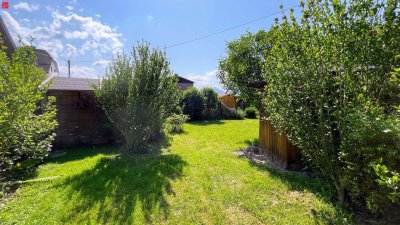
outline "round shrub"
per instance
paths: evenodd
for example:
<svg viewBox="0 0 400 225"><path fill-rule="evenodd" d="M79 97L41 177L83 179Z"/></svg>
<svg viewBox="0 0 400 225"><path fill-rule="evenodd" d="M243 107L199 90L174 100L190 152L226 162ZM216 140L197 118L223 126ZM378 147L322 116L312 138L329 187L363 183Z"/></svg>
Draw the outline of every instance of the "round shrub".
<svg viewBox="0 0 400 225"><path fill-rule="evenodd" d="M257 117L257 110L256 108L252 106L253 107L247 107L245 110L246 118L251 118L253 119Z"/></svg>
<svg viewBox="0 0 400 225"><path fill-rule="evenodd" d="M224 119L239 120L243 120L245 117L245 112L243 110L239 109L235 110L235 111L224 114Z"/></svg>
<svg viewBox="0 0 400 225"><path fill-rule="evenodd" d="M183 128L183 124L189 119L187 115L178 114L174 114L167 118L165 125L166 131L171 134L181 133L184 131Z"/></svg>

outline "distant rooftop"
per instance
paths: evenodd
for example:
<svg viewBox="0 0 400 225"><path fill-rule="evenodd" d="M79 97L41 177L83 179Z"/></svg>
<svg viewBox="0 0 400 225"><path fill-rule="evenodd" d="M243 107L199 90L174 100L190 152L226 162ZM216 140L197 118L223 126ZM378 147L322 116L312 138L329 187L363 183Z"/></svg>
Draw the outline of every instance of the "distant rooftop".
<svg viewBox="0 0 400 225"><path fill-rule="evenodd" d="M3 45L7 47L7 49L5 50L9 58L10 57L11 57L13 52L16 50L16 46L5 24L1 16L0 17L0 39L4 42L0 45Z"/></svg>
<svg viewBox="0 0 400 225"><path fill-rule="evenodd" d="M185 78L184 78L180 76L178 76L179 80L178 79L178 83L189 83L193 84L194 82Z"/></svg>
<svg viewBox="0 0 400 225"><path fill-rule="evenodd" d="M36 55L36 60L37 66L41 68L43 70L48 74L55 73L59 73L58 66L57 62L53 59L53 58L47 51L43 49L39 49L35 48L34 51Z"/></svg>

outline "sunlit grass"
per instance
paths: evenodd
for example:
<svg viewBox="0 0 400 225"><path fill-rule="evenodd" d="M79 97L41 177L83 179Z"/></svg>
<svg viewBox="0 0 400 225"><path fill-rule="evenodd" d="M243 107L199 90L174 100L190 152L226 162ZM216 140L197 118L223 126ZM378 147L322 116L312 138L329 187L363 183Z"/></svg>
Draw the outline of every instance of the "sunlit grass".
<svg viewBox="0 0 400 225"><path fill-rule="evenodd" d="M60 176L60 178L48 181L25 184L16 191L13 198L0 211L0 224L58 224L62 223L73 224L293 224L338 223L346 222L347 215L331 203L332 191L322 180L291 173L281 173L264 166L256 166L236 156L233 151L250 144L258 138L258 120L245 120L243 121L220 121L185 124L185 133L173 136L170 145L160 154L121 156L115 147L70 149L65 156L51 160L38 168L37 178Z"/></svg>

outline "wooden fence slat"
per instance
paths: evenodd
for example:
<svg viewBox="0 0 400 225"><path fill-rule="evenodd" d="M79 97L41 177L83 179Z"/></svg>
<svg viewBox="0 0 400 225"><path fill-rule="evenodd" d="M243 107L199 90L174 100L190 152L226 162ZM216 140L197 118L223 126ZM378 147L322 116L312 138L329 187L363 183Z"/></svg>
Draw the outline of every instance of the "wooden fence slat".
<svg viewBox="0 0 400 225"><path fill-rule="evenodd" d="M260 146L262 150L265 155L269 156L272 161L286 168L292 163L298 161L299 156L297 148L291 144L287 137L285 133L282 134L278 133L274 126L267 120L263 119L260 119L259 137L260 141Z"/></svg>

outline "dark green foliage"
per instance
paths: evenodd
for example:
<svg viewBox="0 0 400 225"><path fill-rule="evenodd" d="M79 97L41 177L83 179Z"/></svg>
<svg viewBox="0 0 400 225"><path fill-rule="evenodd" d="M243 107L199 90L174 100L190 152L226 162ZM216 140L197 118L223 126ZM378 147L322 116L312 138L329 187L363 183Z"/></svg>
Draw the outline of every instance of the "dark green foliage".
<svg viewBox="0 0 400 225"><path fill-rule="evenodd" d="M183 94L182 107L183 114L188 115L190 120L193 121L198 121L203 119L203 116L202 116L204 108L204 99L202 93L197 89L193 87L189 88L189 89L185 90Z"/></svg>
<svg viewBox="0 0 400 225"><path fill-rule="evenodd" d="M257 117L257 109L255 107L251 106L252 107L248 107L245 109L246 117L247 118L251 118L253 119Z"/></svg>
<svg viewBox="0 0 400 225"><path fill-rule="evenodd" d="M268 84L266 89L265 104L269 119L276 127L285 128L292 142L300 147L305 158L320 169L336 188L339 200L343 202L350 202L354 205L362 205L387 215L396 207L399 211L399 201L394 202L389 197L389 189L382 188L377 181L378 177L373 168L373 164L385 165L392 175L398 173L400 153L399 138L395 123L389 122L393 116L388 109L393 103L384 98L385 94L394 97L394 89L390 90L393 70L399 63L398 57L400 36L398 6L398 1L388 1L381 4L376 1L366 1L357 0L346 3L341 1L307 1L307 4L301 4L302 14L301 22L294 17L293 11L272 27L265 41L272 47L268 51L264 51L265 60L264 67L265 80Z"/></svg>
<svg viewBox="0 0 400 225"><path fill-rule="evenodd" d="M225 119L238 120L242 120L244 119L246 114L245 113L244 111L238 108L237 110L230 112L224 112L223 117Z"/></svg>
<svg viewBox="0 0 400 225"><path fill-rule="evenodd" d="M184 131L183 127L184 123L188 120L188 116L187 115L177 114L172 114L171 116L167 118L165 125L166 131L171 134L174 134L181 133Z"/></svg>
<svg viewBox="0 0 400 225"><path fill-rule="evenodd" d="M336 189L340 202L351 203L354 207L366 206L371 210L389 218L393 212L398 212L400 203L395 188L398 184L397 177L400 170L399 121L399 59L400 46L399 1L395 0L381 1L343 1L329 0L313 1L300 2L301 18L296 18L293 10L275 23L267 33L263 31L255 35L248 34L228 45L228 57L220 62L221 80L225 85L231 85L239 89L246 90L247 80L237 80L247 74L254 75L247 70L255 63L249 63L249 56L257 55L248 51L254 42L252 39L263 34L262 41L258 40L264 47L259 50L263 64L262 70L263 80L267 83L263 103L269 119L275 127L285 129L291 141L302 149L302 153L305 159L321 171ZM243 62L236 67L233 62ZM244 68L241 74L238 68Z"/></svg>
<svg viewBox="0 0 400 225"><path fill-rule="evenodd" d="M118 54L107 69L106 74L100 86L96 90L96 96L108 117L124 138L127 150L133 152L144 152L149 149L151 141L160 136L165 120L176 110L179 103L180 95L177 85L177 78L170 69L168 59L163 51L156 49L151 49L148 43L143 42L132 48L131 57L124 54Z"/></svg>
<svg viewBox="0 0 400 225"><path fill-rule="evenodd" d="M201 90L205 103L204 118L209 120L212 119L216 118L217 110L218 98L218 94L213 89L209 87L206 87Z"/></svg>
<svg viewBox="0 0 400 225"><path fill-rule="evenodd" d="M40 85L46 79L46 74L34 64L36 57L32 47L28 46L24 46L19 48L13 55L11 61L6 55L2 48L0 51L0 90L0 179L11 175L17 172L22 172L31 169L45 158L51 149L53 140L55 135L53 132L57 125L55 118L56 114L56 108L51 104L55 101L52 97L44 101L44 97L48 87Z"/></svg>

